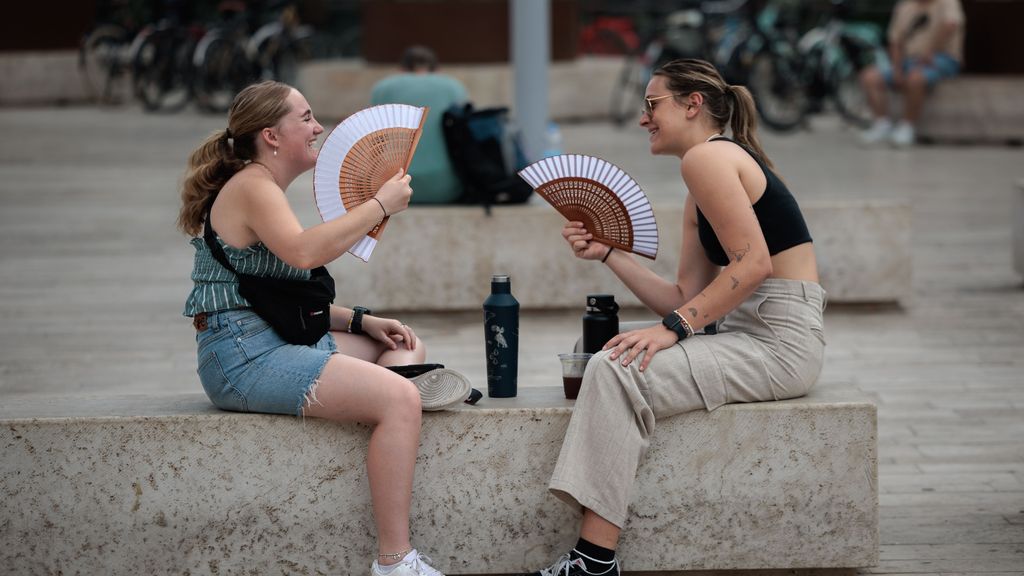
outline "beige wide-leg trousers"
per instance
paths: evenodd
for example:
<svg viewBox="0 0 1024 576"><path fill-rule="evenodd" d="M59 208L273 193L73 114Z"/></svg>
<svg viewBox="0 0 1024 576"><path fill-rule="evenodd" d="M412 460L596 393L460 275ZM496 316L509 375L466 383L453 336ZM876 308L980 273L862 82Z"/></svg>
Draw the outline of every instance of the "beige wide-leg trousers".
<svg viewBox="0 0 1024 576"><path fill-rule="evenodd" d="M656 354L644 372L638 371L639 358L627 367L609 359L606 351L596 354L588 363L579 396L548 488L570 506L587 508L621 528L626 520L636 472L648 446L657 419L700 409L713 410L723 404L787 399L805 395L820 375L824 353L823 314L826 298L824 290L817 283L768 278L748 299L718 323L718 334L694 336Z"/></svg>

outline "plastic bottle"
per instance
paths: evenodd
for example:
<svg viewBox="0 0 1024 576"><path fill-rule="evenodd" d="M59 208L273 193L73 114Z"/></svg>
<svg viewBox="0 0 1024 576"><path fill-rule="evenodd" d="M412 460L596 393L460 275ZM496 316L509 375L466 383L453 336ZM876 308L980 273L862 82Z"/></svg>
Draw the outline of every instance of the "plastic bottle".
<svg viewBox="0 0 1024 576"><path fill-rule="evenodd" d="M546 126L544 142L544 148L542 156L546 158L563 154L562 145L562 135L559 126L554 121L549 121Z"/></svg>
<svg viewBox="0 0 1024 576"><path fill-rule="evenodd" d="M508 275L493 275L491 283L491 293L483 303L488 389L488 396L496 398L508 398L517 396L518 343L519 327L519 303L511 294L510 279Z"/></svg>
<svg viewBox="0 0 1024 576"><path fill-rule="evenodd" d="M583 330L583 353L594 353L599 352L607 341L619 333L619 321L617 315L619 307L614 299L614 295L606 294L593 294L587 296L587 302L586 313L582 316Z"/></svg>

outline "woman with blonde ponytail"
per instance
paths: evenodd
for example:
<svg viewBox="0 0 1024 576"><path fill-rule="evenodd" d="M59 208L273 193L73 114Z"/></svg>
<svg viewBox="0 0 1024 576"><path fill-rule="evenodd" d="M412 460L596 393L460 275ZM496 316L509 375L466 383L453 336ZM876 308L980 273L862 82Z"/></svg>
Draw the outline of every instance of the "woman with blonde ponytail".
<svg viewBox="0 0 1024 576"><path fill-rule="evenodd" d="M826 295L819 284L813 243L795 198L776 174L757 137L755 102L746 87L728 85L712 65L702 60L676 60L657 69L647 87L639 124L649 132L650 153L678 157L681 175L689 193L685 200L682 243L676 279L664 280L629 254L597 241L581 222L568 222L562 233L577 258L602 262L663 322L617 335L589 361L580 392L549 487L552 493L583 514L577 545L549 567L531 574L542 576L614 575L621 571L615 551L626 520L634 479L657 420L686 412L715 409L726 403L778 400L802 396L814 385L821 370L824 352L823 313Z"/></svg>
<svg viewBox="0 0 1024 576"><path fill-rule="evenodd" d="M237 273L288 280L309 280L312 270L340 257L386 216L406 210L412 193L409 176L400 172L383 185L374 198L334 220L304 230L285 198L285 191L295 178L314 167L318 155L317 140L323 131L302 94L288 85L266 81L241 90L230 108L227 128L208 137L191 155L182 188L182 204L177 223L195 247L194 284L183 313L193 318L198 348L198 373L206 394L218 408L235 411L288 414L372 425L366 464L380 553L371 563L370 575L418 576L440 575L410 543L409 513L422 410L436 410L460 403L470 394L469 381L452 370L422 366L427 351L412 329L398 320L375 316L367 309L330 306L330 328L318 342L308 346L286 342L240 295ZM203 234L208 227L212 235L208 243ZM406 370L388 370L402 365Z"/></svg>

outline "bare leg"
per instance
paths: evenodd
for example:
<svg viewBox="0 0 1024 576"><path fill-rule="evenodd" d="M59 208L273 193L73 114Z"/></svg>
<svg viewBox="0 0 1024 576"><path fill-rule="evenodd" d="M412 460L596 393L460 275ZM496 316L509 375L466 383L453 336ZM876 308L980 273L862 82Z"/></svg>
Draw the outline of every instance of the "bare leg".
<svg viewBox="0 0 1024 576"><path fill-rule="evenodd" d="M580 537L596 545L613 550L616 549L621 529L589 509L584 509L580 532Z"/></svg>
<svg viewBox="0 0 1024 576"><path fill-rule="evenodd" d="M868 101L870 107L875 118L883 118L888 116L888 102L887 87L883 76L877 67L872 66L863 70L860 75L860 82Z"/></svg>
<svg viewBox="0 0 1024 576"><path fill-rule="evenodd" d="M367 457L367 467L380 553L397 553L411 548L409 534L409 515L411 495L421 422L420 398L417 389L409 380L372 363L336 353L328 361L313 395L304 410L304 415L342 422L361 422L373 426Z"/></svg>
<svg viewBox="0 0 1024 576"><path fill-rule="evenodd" d="M350 334L346 332L331 332L337 345L339 352L347 356L353 356L376 364L380 366L396 366L423 363L426 357L426 347L422 340L417 338L415 347L412 351L401 343L396 350L389 350L384 343L374 340L365 336Z"/></svg>
<svg viewBox="0 0 1024 576"><path fill-rule="evenodd" d="M904 119L912 125L916 124L921 112L927 93L927 81L923 73L919 70L914 69L910 72L906 78L903 91L904 97Z"/></svg>

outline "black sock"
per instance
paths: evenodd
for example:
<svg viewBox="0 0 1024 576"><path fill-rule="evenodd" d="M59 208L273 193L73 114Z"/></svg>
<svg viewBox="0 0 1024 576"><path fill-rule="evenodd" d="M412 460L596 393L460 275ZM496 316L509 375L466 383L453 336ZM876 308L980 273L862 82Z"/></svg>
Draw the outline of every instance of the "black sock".
<svg viewBox="0 0 1024 576"><path fill-rule="evenodd" d="M601 574L614 568L616 559L614 550L602 547L586 540L580 537L573 551L583 560L589 572Z"/></svg>

